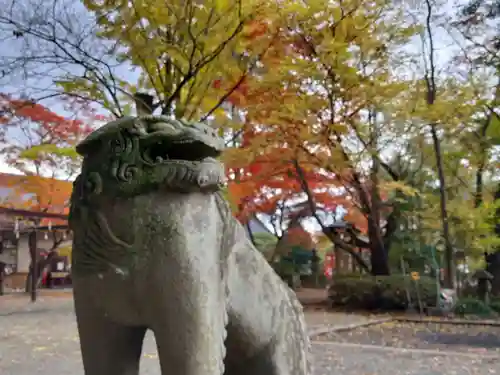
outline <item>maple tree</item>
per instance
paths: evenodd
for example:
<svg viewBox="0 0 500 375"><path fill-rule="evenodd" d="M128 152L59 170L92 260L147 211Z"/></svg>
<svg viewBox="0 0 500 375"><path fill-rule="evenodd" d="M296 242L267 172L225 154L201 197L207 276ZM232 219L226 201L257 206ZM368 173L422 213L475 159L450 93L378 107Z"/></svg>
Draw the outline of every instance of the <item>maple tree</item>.
<svg viewBox="0 0 500 375"><path fill-rule="evenodd" d="M435 208L453 198L444 211L458 223L448 229L448 239L472 228L478 233L488 233L483 219L489 214L480 211L468 218L458 210L458 198L443 196L436 202L436 190L429 187L439 175L449 174L449 185L442 184L441 191L448 190L462 177L445 164L453 165L465 155L465 149L453 155L454 137L472 129L470 125L478 109L485 108L475 85L451 77L434 82L435 99L430 104L425 94L429 88L426 76L402 77L395 73L393 58L398 54L398 63L404 63L406 55L401 49L413 35L424 29L425 23L408 23L402 14L383 1L367 4L354 1L339 6L328 2L316 1L305 9L294 2L288 10L295 16L287 18L281 32L261 60L263 66L258 77L250 77L243 89L228 99L246 112L242 143L226 154L227 163L241 169L249 165L250 172L244 171L251 181L234 189L233 195L255 202L254 192L265 191L271 175L303 198L305 192L309 203L309 215L313 216L333 243L353 254L356 247L369 248L371 255L371 272L375 274L389 274L388 254L399 226L416 216L406 207L416 197L425 203L417 213L424 217L419 228L433 236L437 232ZM341 240L316 212L321 211L312 173L328 174L327 198L347 206L346 220L354 223L368 238L368 242L353 233L351 244ZM273 206L287 188L280 187L278 193L260 197L257 201ZM441 147L440 157L445 160L437 168L432 156L437 154L433 144ZM429 143L432 132L442 138ZM414 154L407 152L415 145L420 147ZM430 173L423 177L418 164ZM434 124L434 130L429 132L428 124ZM389 144L392 149L390 153L385 152ZM268 160L274 152L275 161ZM253 209L263 209L254 203Z"/></svg>
<svg viewBox="0 0 500 375"><path fill-rule="evenodd" d="M43 105L32 102L28 100L15 98L11 95L0 94L0 148L6 164L20 172L19 176L12 175L8 179L8 184L12 191L5 199L4 205L36 211L63 213L67 212L68 202L72 187L71 179L78 173L81 161L74 148L76 144L89 134L92 128L84 121L59 115Z"/></svg>
<svg viewBox="0 0 500 375"><path fill-rule="evenodd" d="M261 152L246 166L246 159L239 158L240 154L246 157L252 154L252 150L247 148L252 145L251 140L257 135L251 131L245 131L243 137L245 146L241 146L228 151L224 156L230 178L228 186L230 203L231 201L236 215L244 224L256 213L264 214L278 240L274 253L269 257L286 255L294 245L308 250L314 247L311 236L304 231L300 223L302 219L311 216L311 211L301 185L295 175L294 167L289 161L288 157L293 158L293 151L289 148L283 147L269 148L266 154ZM336 178L333 174L318 170L311 165L305 176L314 195L316 207L327 220L331 221L336 214L339 207L352 209L353 205L349 198L339 192L339 185ZM348 251L358 257L350 245ZM367 267L361 259L363 266ZM365 223L361 222L360 227Z"/></svg>
<svg viewBox="0 0 500 375"><path fill-rule="evenodd" d="M19 170L20 175L7 175L4 179L11 191L4 199L3 205L8 207L26 209L32 211L58 213L68 213L69 199L72 188L71 180L78 172L80 164L80 159L73 147L92 130L84 121L59 115L43 105L23 99L19 99L6 94L0 94L0 149L7 165ZM48 267L53 257L57 255L57 249L64 241L64 234L57 231L52 231L51 235L52 243L48 251L48 256L42 259L37 263L39 284L44 269ZM38 219L35 225L64 225L66 221L57 219ZM33 267L31 267L26 281L27 289L30 283Z"/></svg>
<svg viewBox="0 0 500 375"><path fill-rule="evenodd" d="M93 130L88 124L81 120L62 116L42 105L28 100L15 98L10 95L2 94L0 98L0 122L2 126L0 135L2 155L6 158L7 164L16 169L22 174L28 176L44 176L56 179L61 178L68 180L75 176L79 167L79 159L73 147Z"/></svg>
<svg viewBox="0 0 500 375"><path fill-rule="evenodd" d="M265 254L269 261L275 261L280 257L288 254L293 246L311 250L314 246L312 238L301 226L301 219L308 216L308 210L303 204L302 190L296 180L290 177L291 169L287 163L283 163L282 152L287 152L286 148L275 150L265 155L261 155L248 164L239 156L249 155L249 150L240 144L240 147L231 149L224 154L229 181L225 193L235 215L248 229L250 238L259 249L264 249ZM261 233L253 233L249 225L250 220L262 220L267 223L271 233L261 236ZM328 177L311 173L307 176L315 187L327 186ZM252 132L246 130L243 134L243 143L248 147ZM324 209L335 209L330 199ZM318 199L328 195L318 192ZM274 240L269 240L270 235Z"/></svg>
<svg viewBox="0 0 500 375"><path fill-rule="evenodd" d="M306 192L310 205L310 214L315 216L322 229L333 242L350 252L363 266L367 267L357 254L353 245L345 243L328 229L316 213L318 206L309 172L328 174L329 186L328 198L335 201L339 195L331 192L335 188L344 190L342 200L352 206L360 205L357 209L349 209L348 214L354 216L360 211L367 223L363 225L371 235L369 246L372 250L372 273L388 273L381 235L380 202L380 183L368 179L360 170L360 156L345 144L349 137L358 136L357 142L365 142L370 126L363 118L363 110L373 111L387 102L406 87L399 82L389 83L388 54L384 49L389 49L391 38L403 40L415 33L412 27L402 27L392 32L395 26L381 22L380 9L386 6L383 2L367 5L353 1L349 6L317 1L304 9L294 3L290 10L295 16L293 26L287 19L287 26L262 60L263 64L268 64L268 74L254 85L249 84L245 106L248 112L246 119L256 131L251 146L244 151L247 158L249 148L257 155L265 154L264 149L276 149L276 154L287 166L289 174L301 192ZM365 61L374 72L364 74L363 68L356 68ZM374 180L378 173L372 173ZM372 151L376 145L371 144Z"/></svg>
<svg viewBox="0 0 500 375"><path fill-rule="evenodd" d="M231 1L212 0L203 2L194 0L166 2L155 0L119 2L84 1L80 4L71 4L64 0L52 0L21 10L5 10L0 13L0 25L13 34L13 42L25 44L21 54L5 61L7 74L29 66L28 72L35 76L51 67L50 77L55 85L49 95L61 94L81 98L98 103L117 117L132 113L134 92L147 92L155 97L154 109L158 108L164 114L196 120L209 117L218 120L218 124L230 121L219 108L234 89L240 85L255 65L259 55L266 50L270 37L261 31L262 25L253 21L265 13L268 19L279 13L276 3L263 0ZM224 82L224 90L215 87L214 82ZM40 7L48 10L41 13Z"/></svg>
<svg viewBox="0 0 500 375"><path fill-rule="evenodd" d="M229 179L226 195L243 224L255 213L265 213L278 238L298 221L312 217L332 244L350 253L364 268L375 274L389 274L392 248L416 248L445 239L448 256L454 248L462 248L472 257L493 248L491 217L495 207L492 193L497 185L499 136L497 36L486 32L487 23L496 17L492 7L480 1L465 13L465 20L449 24L464 36L465 45L445 69L414 62L423 55L414 48L420 34L428 59L433 53L436 26L424 17L407 13L404 5L396 9L391 1L377 0L370 3L354 0L338 3L324 0L279 2L259 0L243 2L208 1L202 4L195 1L162 3L157 0L101 3L89 0L73 15L64 0L51 0L42 6L50 6L56 11L43 13L48 29L39 26L40 11L27 7L20 16L0 10L0 24L26 45L28 53L4 64L12 69L21 66L36 75L56 64L79 68L54 71L51 78L57 85L56 93L64 93L80 100L93 100L118 117L131 112L132 94L138 91L151 93L157 101L152 105L164 114L211 122L220 128L231 147L223 156ZM331 225L341 206L346 212L344 220L354 225L349 242ZM370 262L358 256L358 247L370 250ZM88 25L73 21L76 14L84 14ZM454 261L450 255L447 268L452 270ZM438 5L432 5L431 13L439 12ZM59 51L47 58L46 51ZM134 74L122 74L132 68Z"/></svg>

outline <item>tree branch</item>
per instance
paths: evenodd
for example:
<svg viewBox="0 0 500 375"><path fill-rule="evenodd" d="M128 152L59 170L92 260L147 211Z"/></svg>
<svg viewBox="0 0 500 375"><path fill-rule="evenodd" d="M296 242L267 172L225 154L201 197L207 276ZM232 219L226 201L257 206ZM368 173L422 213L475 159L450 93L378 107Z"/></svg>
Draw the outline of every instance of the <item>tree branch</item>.
<svg viewBox="0 0 500 375"><path fill-rule="evenodd" d="M316 220L320 226L323 232L330 240L334 245L338 246L351 255L362 268L368 272L370 272L370 269L366 263L358 253L357 253L355 248L341 240L332 234L332 232L326 227L317 213L316 205L314 197L310 189L306 179L303 171L299 164L298 159L293 159L292 162L294 166L296 172L296 176L303 190L307 197L307 201L312 215Z"/></svg>

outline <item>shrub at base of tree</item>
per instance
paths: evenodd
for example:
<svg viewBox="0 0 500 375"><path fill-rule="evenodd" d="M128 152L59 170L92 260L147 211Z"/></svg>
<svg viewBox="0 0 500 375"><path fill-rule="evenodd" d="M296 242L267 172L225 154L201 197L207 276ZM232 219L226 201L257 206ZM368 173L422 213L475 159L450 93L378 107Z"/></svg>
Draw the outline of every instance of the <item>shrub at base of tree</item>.
<svg viewBox="0 0 500 375"><path fill-rule="evenodd" d="M496 312L496 313L500 314L500 299L495 299L490 302L490 308Z"/></svg>
<svg viewBox="0 0 500 375"><path fill-rule="evenodd" d="M325 289L329 284L329 279L323 274L316 275L312 274L313 275L309 275L301 276L301 284L303 288L314 288Z"/></svg>
<svg viewBox="0 0 500 375"><path fill-rule="evenodd" d="M480 300L473 298L464 298L458 301L454 309L454 314L464 317L470 317L487 318L485 319L493 318L497 318L500 311L500 301L492 301L489 306L484 302Z"/></svg>
<svg viewBox="0 0 500 375"><path fill-rule="evenodd" d="M421 277L418 283L418 293L414 282L407 276L401 275L379 276L352 274L334 276L328 294L332 307L340 307L350 309L373 310L383 310L387 311L402 310L408 309L408 294L409 292L413 307L418 308L418 295L419 293L423 308L431 307L436 305L437 293L436 283L434 279L429 277Z"/></svg>

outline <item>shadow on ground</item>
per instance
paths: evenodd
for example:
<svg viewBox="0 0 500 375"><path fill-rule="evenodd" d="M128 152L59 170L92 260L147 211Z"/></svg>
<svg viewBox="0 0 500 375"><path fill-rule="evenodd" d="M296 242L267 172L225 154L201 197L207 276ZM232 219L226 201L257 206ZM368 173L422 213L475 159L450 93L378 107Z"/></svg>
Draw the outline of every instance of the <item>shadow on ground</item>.
<svg viewBox="0 0 500 375"><path fill-rule="evenodd" d="M386 323L364 327L343 332L337 332L318 337L322 341L338 341L356 344L384 346L411 349L421 349L453 352L492 352L500 354L500 327L477 325L465 325L430 323L387 322Z"/></svg>
<svg viewBox="0 0 500 375"><path fill-rule="evenodd" d="M473 335L467 332L449 333L450 332L435 333L419 332L416 336L426 343L431 344L445 345L450 347L455 346L469 346L496 350L500 349L500 336L496 334L484 332L480 332Z"/></svg>

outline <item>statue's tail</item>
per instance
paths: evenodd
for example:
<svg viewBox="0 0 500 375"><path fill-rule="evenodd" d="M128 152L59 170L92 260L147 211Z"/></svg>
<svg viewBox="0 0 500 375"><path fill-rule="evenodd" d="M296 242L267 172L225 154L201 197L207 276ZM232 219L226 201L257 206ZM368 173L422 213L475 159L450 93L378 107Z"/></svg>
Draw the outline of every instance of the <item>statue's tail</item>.
<svg viewBox="0 0 500 375"><path fill-rule="evenodd" d="M296 319L294 323L295 331L299 332L297 339L297 349L299 353L297 367L300 369L297 374L309 375L313 375L312 356L312 347L308 332L302 305L297 297L295 292L286 285L285 286L290 296L291 305L294 311Z"/></svg>

